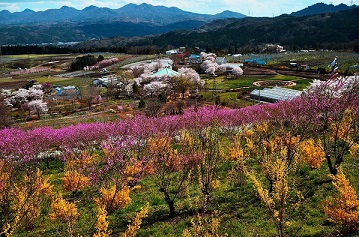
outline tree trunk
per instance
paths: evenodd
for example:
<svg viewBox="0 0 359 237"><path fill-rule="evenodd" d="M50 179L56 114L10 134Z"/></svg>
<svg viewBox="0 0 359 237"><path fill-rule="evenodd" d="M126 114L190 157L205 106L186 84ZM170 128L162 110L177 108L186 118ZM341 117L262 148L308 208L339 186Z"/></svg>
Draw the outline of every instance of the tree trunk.
<svg viewBox="0 0 359 237"><path fill-rule="evenodd" d="M176 212L175 214L175 212L174 201L172 200L167 192L164 192L164 199L166 202L169 208L170 214L170 216L171 218L175 217Z"/></svg>
<svg viewBox="0 0 359 237"><path fill-rule="evenodd" d="M331 156L328 154L326 154L326 158L328 166L330 173L330 174L335 175L336 175L338 170L337 171L337 166L333 166L332 159L331 161Z"/></svg>

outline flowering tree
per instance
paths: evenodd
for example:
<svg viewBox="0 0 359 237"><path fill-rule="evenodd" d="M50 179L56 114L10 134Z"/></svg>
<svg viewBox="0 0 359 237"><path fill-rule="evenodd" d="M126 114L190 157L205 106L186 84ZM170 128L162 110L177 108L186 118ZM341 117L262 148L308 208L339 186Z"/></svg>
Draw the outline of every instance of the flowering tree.
<svg viewBox="0 0 359 237"><path fill-rule="evenodd" d="M237 78L242 75L243 75L243 71L242 68L238 67L234 67L232 71L232 75L233 74L235 78Z"/></svg>
<svg viewBox="0 0 359 237"><path fill-rule="evenodd" d="M102 147L104 155L99 158L97 162L93 163L92 169L90 175L92 186L99 186L100 193L100 197L96 197L94 200L97 205L103 205L109 215L118 209L123 208L131 202L130 193L137 184L142 175L146 172L146 159L141 159L143 146L144 146L141 142L133 137L126 136L121 138L119 136L114 142L111 138L105 142L103 142Z"/></svg>
<svg viewBox="0 0 359 237"><path fill-rule="evenodd" d="M359 78L355 76L343 77L323 82L321 81L315 80L302 97L303 104L306 104L306 110L307 117L312 121L314 125L313 129L315 133L319 135L325 155L329 170L331 174L336 174L340 165L344 160L344 153L348 150L359 140L359 97L358 93L359 87Z"/></svg>
<svg viewBox="0 0 359 237"><path fill-rule="evenodd" d="M256 131L258 131L260 139L250 144L254 153L252 155L255 160L259 161L261 172L256 173L255 171L245 167L245 172L254 185L256 191L260 199L268 210L271 217L276 226L278 235L281 237L286 236L285 232L290 223L289 220L288 209L295 210L302 198L301 194L295 187L295 173L299 160L295 152L298 145L299 137L291 136L286 135L285 140L277 135L282 133L271 135L267 138L263 137L266 132L271 133L267 129L259 126L252 132L253 136L258 136ZM266 177L266 182L261 178L258 177Z"/></svg>
<svg viewBox="0 0 359 237"><path fill-rule="evenodd" d="M144 85L143 90L146 94L151 96L152 97L154 95L159 95L161 93L168 91L169 87L169 85L163 82L159 81L154 81L148 84Z"/></svg>
<svg viewBox="0 0 359 237"><path fill-rule="evenodd" d="M200 58L204 60L207 56L207 53L205 52L200 52Z"/></svg>
<svg viewBox="0 0 359 237"><path fill-rule="evenodd" d="M204 85L204 80L201 80L200 76L199 75L194 69L190 68L182 67L184 68L180 68L178 71L181 75L183 77L188 81L195 87L202 88Z"/></svg>
<svg viewBox="0 0 359 237"><path fill-rule="evenodd" d="M92 102L97 98L98 98L100 92L98 88L92 85L88 85L88 86L82 89L81 94L82 94L82 98L83 102L85 102L88 107L89 110L91 110Z"/></svg>
<svg viewBox="0 0 359 237"><path fill-rule="evenodd" d="M49 183L49 178L44 179L42 173L39 169L33 170L28 169L25 173L18 164L12 161L1 158L0 161L0 233L9 236L20 226L30 229L33 228L36 219L40 216L42 203L46 201L48 195L51 194L52 187Z"/></svg>
<svg viewBox="0 0 359 237"><path fill-rule="evenodd" d="M36 100L41 100L43 97L44 92L40 89L37 89L33 87L32 87L27 90L27 89L20 88L19 90L13 92L5 91L4 90L2 94L7 98L5 100L7 104L13 107L19 108L25 103L29 101Z"/></svg>
<svg viewBox="0 0 359 237"><path fill-rule="evenodd" d="M273 187L272 191L268 190L263 184L256 176L253 172L249 173L249 179L253 182L255 189L264 205L268 209L274 223L276 224L278 236L282 237L286 236L284 231L287 224L287 217L286 213L287 205L287 201L289 197L289 188L290 186L288 182L288 166L284 157L275 156L267 159L262 164L264 169L268 170L271 177L275 182L273 183Z"/></svg>
<svg viewBox="0 0 359 237"><path fill-rule="evenodd" d="M28 103L28 106L30 113L32 112L36 113L39 119L40 119L40 115L47 112L48 111L47 104L48 103L41 101L43 100L33 100Z"/></svg>
<svg viewBox="0 0 359 237"><path fill-rule="evenodd" d="M49 82L45 82L41 84L41 88L45 94L50 94L52 90L53 87L51 83Z"/></svg>
<svg viewBox="0 0 359 237"><path fill-rule="evenodd" d="M195 89L201 89L204 85L205 81L201 79L198 73L194 70L190 68L181 68L177 71L181 74L180 75L179 77L173 77L168 79L169 84L171 84L172 88L176 91L182 94L182 98L184 99L186 91L188 90Z"/></svg>
<svg viewBox="0 0 359 237"><path fill-rule="evenodd" d="M359 200L356 192L354 188L350 184L349 180L345 177L341 167L336 175L330 175L333 185L338 192L335 198L331 197L323 202L323 206L325 214L332 220L337 223L339 223L343 227L345 234L348 234L359 229Z"/></svg>
<svg viewBox="0 0 359 237"><path fill-rule="evenodd" d="M207 74L211 75L215 75L214 74L218 67L218 64L215 62L211 60L205 60L200 66L203 71Z"/></svg>
<svg viewBox="0 0 359 237"><path fill-rule="evenodd" d="M185 153L192 154L197 157L195 164L197 169L199 186L202 195L200 200L202 201L201 206L203 212L206 212L208 203L209 204L213 191L219 187L219 171L224 157L223 154L223 145L220 136L220 130L218 126L211 126L206 128L202 132L197 131L185 132L184 135L183 141Z"/></svg>
<svg viewBox="0 0 359 237"><path fill-rule="evenodd" d="M227 65L225 64L221 64L223 65L219 65L216 70L218 74L224 74L225 73L227 69Z"/></svg>
<svg viewBox="0 0 359 237"><path fill-rule="evenodd" d="M70 202L66 200L62 197L61 196L57 196L52 200L51 207L51 212L49 215L50 219L55 221L57 220L66 225L69 236L73 236L74 234L74 230L73 228L75 223L79 217L79 215L77 207L75 203Z"/></svg>
<svg viewBox="0 0 359 237"><path fill-rule="evenodd" d="M70 150L64 152L63 158L65 162L65 166L64 169L65 173L62 179L62 184L63 190L70 191L72 192L71 196L74 197L76 192L90 186L90 180L88 176L89 168L92 163L93 157L86 151L75 152Z"/></svg>
<svg viewBox="0 0 359 237"><path fill-rule="evenodd" d="M163 194L164 195L164 199L167 204L169 208L170 213L170 217L174 217L176 212L175 211L175 201L181 193L183 193L185 189L189 184L189 176L194 167L194 163L192 161L193 157L185 155L181 155L178 151L172 147L172 139L167 136L157 136L148 140L148 154L151 158L150 161L152 172L154 179L155 183Z"/></svg>
<svg viewBox="0 0 359 237"><path fill-rule="evenodd" d="M135 78L138 77L139 77L143 74L151 74L155 71L156 71L161 67L160 62L156 62L158 63L145 64L141 64L131 67L131 69Z"/></svg>

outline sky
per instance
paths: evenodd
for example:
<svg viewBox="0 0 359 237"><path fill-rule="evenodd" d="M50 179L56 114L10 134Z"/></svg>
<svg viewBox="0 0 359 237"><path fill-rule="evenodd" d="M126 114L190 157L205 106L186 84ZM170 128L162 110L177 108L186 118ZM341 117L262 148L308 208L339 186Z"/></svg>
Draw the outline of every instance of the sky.
<svg viewBox="0 0 359 237"><path fill-rule="evenodd" d="M127 4L132 3L138 4L147 3L156 6L177 7L183 10L196 13L215 14L227 10L241 13L248 16L259 17L272 17L287 13L288 14L305 8L319 2L336 5L343 3L347 5L356 4L358 0L328 0L328 2L317 0L248 0L244 1L240 0L163 0L88 0L84 1L78 0L0 0L0 10L7 10L11 12L19 12L24 10L27 8L36 11L43 11L49 9L58 9L64 6L73 7L79 10L91 5L99 7L105 7L113 9L119 8Z"/></svg>

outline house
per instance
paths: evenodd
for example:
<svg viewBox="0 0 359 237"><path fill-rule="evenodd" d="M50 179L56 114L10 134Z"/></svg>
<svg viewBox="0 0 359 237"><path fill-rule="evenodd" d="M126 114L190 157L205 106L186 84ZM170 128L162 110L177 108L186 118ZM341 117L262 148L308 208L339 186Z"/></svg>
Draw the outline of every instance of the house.
<svg viewBox="0 0 359 237"><path fill-rule="evenodd" d="M173 77L180 76L180 73L171 69L166 67L161 69L155 73L151 75L151 77L155 77L159 78L164 77Z"/></svg>
<svg viewBox="0 0 359 237"><path fill-rule="evenodd" d="M167 55L171 55L180 53L179 52L179 50L177 49L171 49L173 50L169 50L165 52L166 54Z"/></svg>
<svg viewBox="0 0 359 237"><path fill-rule="evenodd" d="M201 59L200 55L195 54L191 54L188 59L188 62L191 63L202 63L202 59Z"/></svg>
<svg viewBox="0 0 359 237"><path fill-rule="evenodd" d="M250 64L265 65L267 64L267 60L270 58L268 57L264 58L250 58L244 59L244 63L246 64Z"/></svg>

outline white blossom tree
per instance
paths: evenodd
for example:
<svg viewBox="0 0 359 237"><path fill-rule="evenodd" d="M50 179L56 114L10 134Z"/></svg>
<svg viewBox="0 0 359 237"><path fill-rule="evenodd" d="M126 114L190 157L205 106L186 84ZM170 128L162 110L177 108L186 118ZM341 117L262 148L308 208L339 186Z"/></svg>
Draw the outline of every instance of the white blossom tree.
<svg viewBox="0 0 359 237"><path fill-rule="evenodd" d="M334 80L321 81L321 80L314 79L310 86L305 90L305 93L308 94L312 93L315 91L319 91L324 95L329 96L332 98L339 98L346 92L350 89L359 81L359 77L357 76L350 76L346 77L339 77Z"/></svg>
<svg viewBox="0 0 359 237"><path fill-rule="evenodd" d="M213 60L205 60L200 66L203 71L207 74L211 75L215 75L214 74L218 67L218 64L217 63L212 61Z"/></svg>
<svg viewBox="0 0 359 237"><path fill-rule="evenodd" d="M142 84L146 84L151 82L155 80L155 79L152 75L153 73L149 71L146 70L142 75L141 73L140 79L141 77L141 82Z"/></svg>
<svg viewBox="0 0 359 237"><path fill-rule="evenodd" d="M203 52L200 52L200 58L204 60L205 60L206 56L207 58L207 53Z"/></svg>
<svg viewBox="0 0 359 237"><path fill-rule="evenodd" d="M227 70L227 64L221 64L223 65L219 65L217 68L216 72L219 74L224 74Z"/></svg>
<svg viewBox="0 0 359 237"><path fill-rule="evenodd" d="M171 88L175 90L176 92L181 93L183 99L185 98L185 94L188 90L195 89L199 88L198 89L203 87L205 82L201 79L199 75L195 70L191 68L187 68L183 67L178 70L180 74L180 76L170 78L166 81L170 84Z"/></svg>
<svg viewBox="0 0 359 237"><path fill-rule="evenodd" d="M212 53L208 53L202 52L201 51L200 56L203 60L209 60L213 62L217 61L216 60L216 56L217 58L216 54Z"/></svg>
<svg viewBox="0 0 359 237"><path fill-rule="evenodd" d="M196 87L201 88L204 86L205 82L204 80L201 80L200 76L194 69L190 68L183 67L178 70L178 71L181 75L183 77Z"/></svg>
<svg viewBox="0 0 359 237"><path fill-rule="evenodd" d="M242 75L243 75L243 71L242 68L238 67L234 67L232 71L233 76L237 78L238 77Z"/></svg>
<svg viewBox="0 0 359 237"><path fill-rule="evenodd" d="M38 119L40 119L40 115L46 113L48 110L47 103L42 101L43 100L33 100L28 103L28 106L30 113L36 113L38 117Z"/></svg>
<svg viewBox="0 0 359 237"><path fill-rule="evenodd" d="M7 90L3 91L2 94L6 97L5 99L5 103L10 106L19 108L25 103L29 101L36 100L40 100L42 99L44 94L42 90L32 87L28 89L29 90L21 88L18 90L11 92Z"/></svg>
<svg viewBox="0 0 359 237"><path fill-rule="evenodd" d="M146 94L146 95L150 95L152 97L154 95L158 95L163 92L165 92L166 93L169 89L169 84L165 83L161 81L154 81L148 84L144 85L143 90Z"/></svg>

